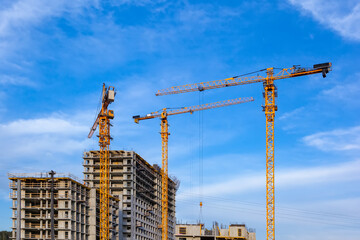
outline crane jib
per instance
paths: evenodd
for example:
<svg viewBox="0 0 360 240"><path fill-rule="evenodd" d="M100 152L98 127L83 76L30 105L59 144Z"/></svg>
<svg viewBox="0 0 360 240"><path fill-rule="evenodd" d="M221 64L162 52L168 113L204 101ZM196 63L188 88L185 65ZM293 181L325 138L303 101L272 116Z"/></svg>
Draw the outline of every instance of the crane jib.
<svg viewBox="0 0 360 240"><path fill-rule="evenodd" d="M235 77L219 80L190 84L175 86L168 88L159 90L155 95L159 96L182 93L198 91L202 91L212 89L234 86L254 83L266 81L268 78L268 76L264 77L265 76L256 75L258 76L239 77ZM318 73L322 73L323 77L326 77L326 75L331 69L332 64L329 61L328 63L314 64L312 68L305 68L295 65L290 68L285 68L280 71L272 76L272 80L276 80L295 77L313 74ZM268 69L274 69L273 67Z"/></svg>
<svg viewBox="0 0 360 240"><path fill-rule="evenodd" d="M179 108L180 109L167 110L166 115L168 116L180 114L185 113L192 113L196 111L198 111L216 108L233 105L243 103L254 101L255 100L251 97L247 97L243 98L239 98L228 100L211 103L187 107ZM142 116L139 115L133 116L134 121L137 122L141 120L143 120L155 118L160 118L162 114L160 113L162 112L155 112Z"/></svg>

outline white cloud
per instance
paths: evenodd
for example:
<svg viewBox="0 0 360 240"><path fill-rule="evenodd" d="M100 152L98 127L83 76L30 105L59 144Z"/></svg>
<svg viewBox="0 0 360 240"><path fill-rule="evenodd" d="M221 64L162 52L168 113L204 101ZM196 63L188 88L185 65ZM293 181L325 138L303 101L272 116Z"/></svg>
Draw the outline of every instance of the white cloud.
<svg viewBox="0 0 360 240"><path fill-rule="evenodd" d="M342 36L349 39L353 40L360 41L360 2L351 0L349 1L323 0L289 0L290 3L301 8L305 13L309 13L318 21L329 28L334 30Z"/></svg>
<svg viewBox="0 0 360 240"><path fill-rule="evenodd" d="M166 2L166 0L112 0L111 2L112 4L117 6L120 5L132 5L141 6L152 5L160 3Z"/></svg>
<svg viewBox="0 0 360 240"><path fill-rule="evenodd" d="M39 137L30 137L21 139L17 141L12 141L10 147L14 149L15 151L10 150L10 153L12 153L14 158L21 156L33 157L37 156L43 158L43 156L51 157L59 153L67 155L70 155L77 151L80 152L85 149L88 143L87 139L79 140L71 139L48 135L44 135ZM6 146L9 144L3 144Z"/></svg>
<svg viewBox="0 0 360 240"><path fill-rule="evenodd" d="M77 152L81 153L89 144L91 142L86 137L90 127L81 124L81 117L73 117L62 115L52 115L47 118L27 119L21 119L0 125L1 136L0 137L0 150L4 153L2 156L2 164L10 164L11 162L20 158L27 157L21 161L26 161L30 159L36 159L38 160L51 157L59 153L67 155L70 155Z"/></svg>
<svg viewBox="0 0 360 240"><path fill-rule="evenodd" d="M44 49L48 44L44 44L44 40L51 38L58 38L60 33L48 35L44 34L41 30L42 25L53 29L57 26L49 24L53 18L57 18L64 15L70 22L74 22L74 18L84 13L84 9L97 6L97 0L75 0L71 1L61 0L52 1L32 0L14 0L2 5L0 9L0 71L11 73L10 76L0 77L0 84L7 84L27 86L35 86L38 81L34 81L31 76L34 71L34 65L40 56L47 59L55 56L46 53ZM35 75L41 78L38 74ZM51 43L54 44L53 40Z"/></svg>
<svg viewBox="0 0 360 240"><path fill-rule="evenodd" d="M16 76L4 75L0 75L0 84L3 85L11 85L24 86L28 86L32 87L36 84L29 79L25 77Z"/></svg>
<svg viewBox="0 0 360 240"><path fill-rule="evenodd" d="M199 7L191 5L188 6L180 11L179 10L178 19L179 21L185 23L190 27L191 27L191 24L188 23L191 23L201 25L206 25L212 22L212 18L209 15L209 13L206 9Z"/></svg>
<svg viewBox="0 0 360 240"><path fill-rule="evenodd" d="M360 179L359 174L360 160L328 166L321 166L296 169L281 169L276 172L276 189L277 193L276 206L276 223L279 229L294 228L290 231L278 231L278 237L287 239L297 233L297 229L309 229L304 235L304 239L312 239L312 233L324 228L329 228L333 230L336 225L336 232L346 227L346 239L357 239L355 234L351 233L352 228L358 235L359 231L357 225L359 220L358 215L359 210L358 206L360 198L356 194L356 190L352 188L355 195L349 196L349 190L345 191L347 195L339 189L345 186L355 186ZM213 219L224 224L242 221L248 226L257 228L258 237L265 235L264 226L266 217L265 204L265 180L262 174L254 174L236 178L229 181L223 181L215 185L208 185L200 198L197 189L191 192L187 189L181 189L177 197L177 203L179 210L176 218L192 222L196 221L199 211L198 200L200 199L204 202L203 213L206 224L210 224Z"/></svg>
<svg viewBox="0 0 360 240"><path fill-rule="evenodd" d="M28 119L24 119L16 120L7 124L0 124L0 128L2 133L11 136L35 135L48 134L71 135L77 135L81 133L84 133L89 130L89 128L79 123L70 121L65 118L53 117L47 117L49 118Z"/></svg>
<svg viewBox="0 0 360 240"><path fill-rule="evenodd" d="M358 170L360 166L360 160L354 160L356 161L347 162L331 166L320 166L308 168L299 169L293 170L295 169L285 169L278 171L276 177L276 181L278 186L283 187L321 183L339 182L350 181L357 179L360 179L358 175L359 171Z"/></svg>
<svg viewBox="0 0 360 240"><path fill-rule="evenodd" d="M182 29L189 30L191 31L191 34L194 34L193 30L199 31L204 30L209 28L213 29L220 28L224 27L229 20L240 16L243 11L247 8L251 8L251 4L243 3L239 6L227 7L223 6L219 6L215 4L186 4L176 15L176 20L182 24Z"/></svg>
<svg viewBox="0 0 360 240"><path fill-rule="evenodd" d="M288 119L292 119L298 116L302 113L305 108L304 107L301 107L297 108L289 112L287 112L278 117L279 120L283 120L287 121Z"/></svg>
<svg viewBox="0 0 360 240"><path fill-rule="evenodd" d="M276 174L275 183L277 188L285 188L304 185L310 185L336 182L336 183L356 180L360 179L358 168L360 170L360 160L353 161L331 166L322 166L305 168L295 169L284 169L276 170ZM205 196L222 196L243 193L253 191L263 190L265 187L265 174L253 174L251 175L243 176L224 181L220 181L215 184L207 185L203 186L202 191ZM192 189L186 189L179 192L178 199L182 200L193 197L190 193L199 192L198 188L194 188Z"/></svg>
<svg viewBox="0 0 360 240"><path fill-rule="evenodd" d="M15 2L8 8L3 9L0 13L0 32L2 36L7 35L12 33L15 29L37 24L42 23L47 17L51 17L58 16L66 12L73 12L77 11L85 6L89 6L95 3L97 1L89 0L79 0L71 1L61 0L53 1L31 0L20 0Z"/></svg>
<svg viewBox="0 0 360 240"><path fill-rule="evenodd" d="M299 126L300 125L298 124L303 122L304 115L307 113L303 110L305 110L305 107L300 107L291 111L283 113L283 114L278 117L279 122L282 129L286 131L292 130L296 130Z"/></svg>
<svg viewBox="0 0 360 240"><path fill-rule="evenodd" d="M307 145L312 146L324 151L335 151L356 150L360 150L360 126L355 126L355 127L344 129L336 129L331 131L325 132L321 132L310 135L303 138L303 140Z"/></svg>
<svg viewBox="0 0 360 240"><path fill-rule="evenodd" d="M360 73L356 73L349 79L338 81L336 83L332 88L325 90L322 91L319 96L322 98L326 98L327 100L335 102L339 102L353 105L358 103L358 101L354 101L354 100L359 98L360 96Z"/></svg>
<svg viewBox="0 0 360 240"><path fill-rule="evenodd" d="M20 119L7 123L0 124L0 150L2 153L0 159L0 182L7 183L5 172L29 172L48 171L50 170L71 172L80 177L82 169L81 162L82 151L95 142L95 140L86 139L89 127L82 124L87 123L88 115L76 115L50 114L49 117L44 118L24 119ZM7 188L6 184L0 184L0 192Z"/></svg>
<svg viewBox="0 0 360 240"><path fill-rule="evenodd" d="M293 230L291 234L284 235L286 236L283 237L289 240L298 240L300 235L302 240L315 240L322 239L325 235L327 240L347 239L350 240L358 240L359 233L357 230L347 229L341 229L344 227L340 226L340 229L334 230L337 228L335 227L330 228L319 227L316 229L311 231L311 232L304 234L303 228L299 228L299 225L297 225L296 228L294 226L294 232ZM326 234L322 233L326 231ZM314 225L313 222L312 225Z"/></svg>

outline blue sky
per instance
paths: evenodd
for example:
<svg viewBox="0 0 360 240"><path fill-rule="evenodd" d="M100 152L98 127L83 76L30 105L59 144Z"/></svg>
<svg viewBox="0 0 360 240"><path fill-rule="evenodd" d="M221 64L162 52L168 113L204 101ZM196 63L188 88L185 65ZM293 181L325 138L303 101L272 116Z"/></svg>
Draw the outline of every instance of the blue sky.
<svg viewBox="0 0 360 240"><path fill-rule="evenodd" d="M166 107L180 107L241 97L255 97L254 102L196 113L170 117L169 172L181 180L181 186L178 192L177 219L183 222L196 222L199 217L199 118L203 117L203 171L202 198L204 203L202 220L210 227L213 220L224 224L246 223L248 227L256 228L258 239L265 239L265 118L261 108L263 102L261 84L160 97L153 95L157 90L176 85L221 79L269 67L290 67L296 64L306 66L329 61L333 63L333 70L326 79L316 75L278 81L278 110L275 123L276 199L276 239L339 239L360 240L360 206L360 125L359 116L360 68L360 4L354 0L343 1L323 0L245 1L118 0L98 1L94 0L54 1L26 0L1 0L0 9L0 151L0 206L2 210L0 229L9 230L11 217L7 172L68 171L82 178L82 151L98 148L96 138L87 140L87 134L93 122L99 100L102 83L115 86L117 90L116 100L111 106L115 113L112 149L134 150L151 163L161 164L161 145L159 120L144 121L137 125L133 123L132 115L144 114Z"/></svg>

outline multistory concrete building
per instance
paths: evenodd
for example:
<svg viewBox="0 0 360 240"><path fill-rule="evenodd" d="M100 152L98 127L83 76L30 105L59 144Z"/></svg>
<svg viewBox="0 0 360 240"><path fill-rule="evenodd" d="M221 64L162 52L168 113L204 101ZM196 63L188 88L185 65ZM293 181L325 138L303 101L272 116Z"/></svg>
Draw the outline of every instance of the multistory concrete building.
<svg viewBox="0 0 360 240"><path fill-rule="evenodd" d="M151 165L140 156L133 151L118 151L112 150L110 153L110 190L111 194L120 200L120 232L124 240L161 240L161 188L162 184L160 167L156 165ZM86 185L91 188L99 188L100 184L100 159L99 151L89 151L84 153L84 181ZM169 239L175 239L175 196L179 183L175 178L169 179L168 192L168 235Z"/></svg>
<svg viewBox="0 0 360 240"><path fill-rule="evenodd" d="M97 189L88 187L75 177L69 174L58 174L52 179L48 173L35 173L33 174L9 174L10 184L10 197L12 200L12 207L13 211L12 218L12 234L11 239L22 240L33 239L51 239L51 219L54 219L54 228L55 239L63 240L67 239L76 240L97 240L99 235L99 218L97 217L99 213L99 193ZM119 199L110 196L110 235L112 240L120 239L119 230ZM53 193L53 218L52 216L51 205L52 191Z"/></svg>
<svg viewBox="0 0 360 240"><path fill-rule="evenodd" d="M216 221L212 228L213 229L206 229L203 224L176 224L176 240L256 240L256 234L254 229L249 229L243 224L232 224L227 228L219 227Z"/></svg>

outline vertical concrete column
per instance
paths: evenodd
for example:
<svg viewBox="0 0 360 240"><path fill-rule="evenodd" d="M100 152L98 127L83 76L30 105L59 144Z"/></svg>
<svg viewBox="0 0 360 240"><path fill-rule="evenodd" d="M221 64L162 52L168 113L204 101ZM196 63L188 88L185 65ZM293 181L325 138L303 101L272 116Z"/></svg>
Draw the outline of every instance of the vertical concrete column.
<svg viewBox="0 0 360 240"><path fill-rule="evenodd" d="M17 221L16 240L21 240L21 180L19 179L17 179Z"/></svg>
<svg viewBox="0 0 360 240"><path fill-rule="evenodd" d="M89 213L89 240L96 240L96 218L97 214L96 209L96 190L97 189L93 188L90 190L90 194L89 205L90 206Z"/></svg>
<svg viewBox="0 0 360 240"><path fill-rule="evenodd" d="M135 190L133 189L129 190L131 191L131 239L136 239L136 218L136 207Z"/></svg>
<svg viewBox="0 0 360 240"><path fill-rule="evenodd" d="M118 215L119 229L119 240L123 240L123 196L121 193L119 196L120 201L119 202L119 211Z"/></svg>
<svg viewBox="0 0 360 240"><path fill-rule="evenodd" d="M50 174L51 178L51 240L55 240L54 222L54 178L55 172L51 170L49 174Z"/></svg>

